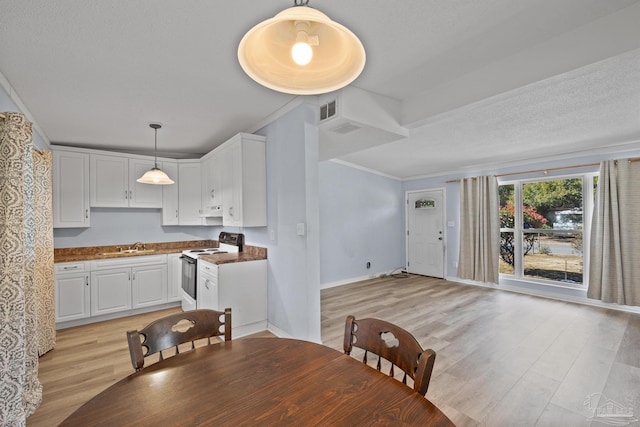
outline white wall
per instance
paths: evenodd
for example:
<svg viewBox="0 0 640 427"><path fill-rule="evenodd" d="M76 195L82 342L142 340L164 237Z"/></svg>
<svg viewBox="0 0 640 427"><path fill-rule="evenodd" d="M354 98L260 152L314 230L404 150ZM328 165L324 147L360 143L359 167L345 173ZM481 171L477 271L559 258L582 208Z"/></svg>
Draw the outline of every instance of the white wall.
<svg viewBox="0 0 640 427"><path fill-rule="evenodd" d="M320 279L323 288L346 282L365 279L372 275L387 273L405 266L403 193L401 181L385 177L330 161L320 162ZM371 269L366 268L366 262L371 262Z"/></svg>
<svg viewBox="0 0 640 427"><path fill-rule="evenodd" d="M268 228L246 228L238 230L245 233L247 243L267 247L269 263L268 278L268 315L270 326L292 337L321 342L320 319L319 226L318 207L318 151L317 106L304 103L255 133L266 136L267 184L267 208ZM304 224L305 236L297 235L297 224Z"/></svg>

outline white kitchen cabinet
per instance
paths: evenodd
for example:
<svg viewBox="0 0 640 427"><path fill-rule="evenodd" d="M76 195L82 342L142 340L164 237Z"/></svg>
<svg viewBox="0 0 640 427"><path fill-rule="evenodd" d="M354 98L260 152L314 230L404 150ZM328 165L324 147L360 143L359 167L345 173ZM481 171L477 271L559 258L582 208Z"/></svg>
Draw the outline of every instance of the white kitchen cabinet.
<svg viewBox="0 0 640 427"><path fill-rule="evenodd" d="M202 183L201 204L201 213L203 217L222 217L222 188L221 175L222 171L221 164L221 157L215 151L201 160Z"/></svg>
<svg viewBox="0 0 640 427"><path fill-rule="evenodd" d="M133 309L162 304L167 302L167 255L152 255L146 256L108 259L91 261L91 315L95 316Z"/></svg>
<svg viewBox="0 0 640 427"><path fill-rule="evenodd" d="M90 198L92 207L127 207L162 208L162 186L138 183L136 180L155 165L154 160L132 158L132 159L120 156L113 156L98 154L90 154Z"/></svg>
<svg viewBox="0 0 640 427"><path fill-rule="evenodd" d="M178 164L175 162L162 161L162 169L176 184L162 185L162 225L179 225L179 199L178 168Z"/></svg>
<svg viewBox="0 0 640 427"><path fill-rule="evenodd" d="M201 207L201 166L198 160L193 162L178 163L178 180L179 188L178 192L179 202L179 225L203 225L203 218L200 217Z"/></svg>
<svg viewBox="0 0 640 427"><path fill-rule="evenodd" d="M55 304L56 322L61 322L86 318L90 316L90 293L89 272L84 262L75 262L73 263L60 263L55 265L54 287L55 291Z"/></svg>
<svg viewBox="0 0 640 427"><path fill-rule="evenodd" d="M223 144L219 152L220 160L222 189L223 225L239 227L254 227L267 225L266 210L266 172L265 137L242 133L235 136Z"/></svg>
<svg viewBox="0 0 640 427"><path fill-rule="evenodd" d="M139 159L129 159L129 207L152 208L162 208L162 189L165 185L158 185L139 183L137 180L156 165L153 160Z"/></svg>
<svg viewBox="0 0 640 427"><path fill-rule="evenodd" d="M85 228L90 226L89 173L89 154L79 152L54 150L52 157L53 189L53 228Z"/></svg>
<svg viewBox="0 0 640 427"><path fill-rule="evenodd" d="M162 304L167 302L167 265L155 265L153 266L136 267L131 269L132 289L132 309Z"/></svg>
<svg viewBox="0 0 640 427"><path fill-rule="evenodd" d="M222 311L218 302L218 266L214 264L198 262L199 266L197 281L197 309L205 308Z"/></svg>
<svg viewBox="0 0 640 427"><path fill-rule="evenodd" d="M267 260L261 260L221 264L217 265L198 259L197 302L197 308L208 308L221 311L228 307L232 308L232 337L234 338L258 332L267 329Z"/></svg>
<svg viewBox="0 0 640 427"><path fill-rule="evenodd" d="M94 316L112 313L131 309L132 303L131 268L115 268L110 270L94 271L91 272L91 315Z"/></svg>
<svg viewBox="0 0 640 427"><path fill-rule="evenodd" d="M181 284L182 278L182 266L181 253L167 254L167 267L168 271L167 276L167 302L180 301L182 296L182 288Z"/></svg>

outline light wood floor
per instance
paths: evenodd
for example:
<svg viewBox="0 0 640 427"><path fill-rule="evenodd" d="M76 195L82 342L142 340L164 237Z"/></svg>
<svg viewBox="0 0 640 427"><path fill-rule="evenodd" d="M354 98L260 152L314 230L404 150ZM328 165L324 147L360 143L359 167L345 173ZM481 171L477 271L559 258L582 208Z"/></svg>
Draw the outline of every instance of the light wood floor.
<svg viewBox="0 0 640 427"><path fill-rule="evenodd" d="M631 314L453 283L442 280L409 275L405 278L374 279L322 291L322 337L325 344L341 351L345 316L352 314L359 318L372 316L389 320L411 331L425 348L433 348L437 353L434 372L427 397L439 407L459 426L589 426L593 411L584 401L604 402L608 399L633 409L636 418L640 418L640 315ZM83 403L110 385L133 372L130 364L125 334L129 329L139 329L156 318L180 309L173 309L58 331L56 349L40 358L40 379L43 385L43 404L28 420L27 426L55 426ZM593 426L603 425L596 421Z"/></svg>

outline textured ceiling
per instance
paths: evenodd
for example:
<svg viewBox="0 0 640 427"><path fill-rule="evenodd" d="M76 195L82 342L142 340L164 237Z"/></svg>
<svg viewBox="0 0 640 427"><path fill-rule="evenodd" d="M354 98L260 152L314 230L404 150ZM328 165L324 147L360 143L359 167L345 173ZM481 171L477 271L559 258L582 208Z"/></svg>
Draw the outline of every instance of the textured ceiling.
<svg viewBox="0 0 640 427"><path fill-rule="evenodd" d="M309 3L352 30L360 37L368 54L364 72L352 85L401 101L401 124L411 131L407 139L341 156L341 160L403 178L479 167L640 141L640 92L638 81L640 58L640 0L353 0L347 1L313 0ZM251 81L240 69L236 56L237 43L249 28L292 4L288 1L233 2L218 0L171 1L167 0L107 1L56 0L0 0L0 70L52 143L149 153L153 139L148 123L156 120L165 124L158 137L159 150L168 155L181 156L205 152L239 131L249 130L292 100L292 96L273 92Z"/></svg>

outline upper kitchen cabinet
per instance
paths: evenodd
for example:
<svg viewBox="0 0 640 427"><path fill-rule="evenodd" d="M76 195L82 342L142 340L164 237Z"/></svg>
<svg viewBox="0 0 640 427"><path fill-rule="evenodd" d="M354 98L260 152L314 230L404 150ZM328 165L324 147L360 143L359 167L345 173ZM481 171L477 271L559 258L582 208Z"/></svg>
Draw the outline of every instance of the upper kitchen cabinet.
<svg viewBox="0 0 640 427"><path fill-rule="evenodd" d="M163 161L161 168L176 184L162 185L162 225L179 225L179 193L178 166L177 162Z"/></svg>
<svg viewBox="0 0 640 427"><path fill-rule="evenodd" d="M154 167L154 162L149 160L97 154L90 154L90 191L92 207L130 207L153 208L162 208L162 186L138 183L136 179L141 176L148 170Z"/></svg>
<svg viewBox="0 0 640 427"><path fill-rule="evenodd" d="M239 133L221 146L219 152L222 188L223 226L258 227L267 225L266 180L266 174L265 137L249 134Z"/></svg>
<svg viewBox="0 0 640 427"><path fill-rule="evenodd" d="M200 161L191 161L189 162L182 162L178 163L178 179L179 215L179 225L203 225L203 219L201 215L201 166Z"/></svg>
<svg viewBox="0 0 640 427"><path fill-rule="evenodd" d="M53 150L53 228L81 228L90 226L90 211L88 178L89 174L89 154L70 151Z"/></svg>
<svg viewBox="0 0 640 427"><path fill-rule="evenodd" d="M201 159L202 190L201 197L202 213L203 217L222 217L222 177L222 160L217 151L213 151Z"/></svg>

